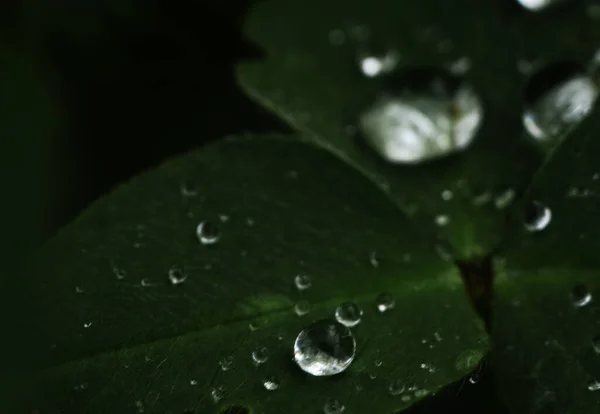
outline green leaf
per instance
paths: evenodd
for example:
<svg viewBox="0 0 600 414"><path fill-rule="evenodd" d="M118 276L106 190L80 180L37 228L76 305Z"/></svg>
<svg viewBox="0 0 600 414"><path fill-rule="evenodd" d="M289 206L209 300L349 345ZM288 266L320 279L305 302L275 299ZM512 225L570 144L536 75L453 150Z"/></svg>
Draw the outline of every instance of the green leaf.
<svg viewBox="0 0 600 414"><path fill-rule="evenodd" d="M393 413L469 373L487 351L487 337L467 298L457 269L439 257L434 243L366 179L324 151L275 137L260 139L229 139L172 161L133 180L95 204L44 248L27 272L30 310L22 326L37 346L31 360L43 370L24 382L27 411L96 413L136 411L172 413L217 413L229 405L249 407L254 414L321 412L326 399L336 398L351 412ZM357 345L356 359L342 375L312 378L292 362L294 341L299 332L319 319L332 318L339 303L353 299L365 311L360 324L353 329ZM220 239L215 245L202 245L196 235L196 226L204 220L220 226ZM395 297L395 307L383 313L377 311L376 296L387 291ZM172 266L180 266L188 276L182 284L172 286L167 275ZM311 276L313 286L299 293L293 281L297 273ZM257 367L252 363L253 350L268 347L268 360ZM403 395L389 396L389 382L399 379L405 384ZM312 304L309 314L297 317L293 306L303 299ZM277 391L265 391L262 382L273 375L279 383ZM222 385L225 397L215 404L210 392ZM219 363L224 358L233 358L232 368L222 372Z"/></svg>
<svg viewBox="0 0 600 414"><path fill-rule="evenodd" d="M600 108L576 130L553 154L537 175L526 195L524 207L535 201L551 210L551 220L546 228L538 232L527 232L521 220L515 220L513 237L503 253L500 270L495 282L494 320L492 332L495 360L504 390L515 413L570 413L574 414L596 412L600 406L600 391L589 391L591 382L600 380L600 341L594 350L593 340L600 340L600 257L598 253L598 235L600 231L600 170L596 158L600 151L600 142L597 137L600 126ZM591 294L591 301L585 305L587 293Z"/></svg>
<svg viewBox="0 0 600 414"><path fill-rule="evenodd" d="M329 150L364 173L386 191L403 210L420 221L422 227L442 236L453 244L458 258L470 258L488 254L502 238L504 211L494 207L493 199L508 189L520 195L542 158L531 148L521 124L522 100L529 76L519 71L519 62L531 61L540 66L566 59L582 63L590 59L598 45L600 26L585 14L583 1L536 15L519 7L511 1L445 0L390 1L334 0L324 2L319 0L285 1L270 0L259 3L248 17L246 30L249 37L265 50L266 57L260 61L241 64L238 71L241 84L251 96L304 133L304 138ZM357 56L364 49L368 51L395 51L399 56L398 73L421 67L431 67L443 70L458 59L467 58L473 68L464 77L483 101L484 121L472 145L462 154L422 165L392 165L365 147L360 138L348 135L348 126L355 128L358 116L379 94L390 91L387 77L371 79L360 74ZM435 227L434 220L442 213L451 219L445 227ZM443 190L452 190L455 196L451 202L443 203L440 196Z"/></svg>

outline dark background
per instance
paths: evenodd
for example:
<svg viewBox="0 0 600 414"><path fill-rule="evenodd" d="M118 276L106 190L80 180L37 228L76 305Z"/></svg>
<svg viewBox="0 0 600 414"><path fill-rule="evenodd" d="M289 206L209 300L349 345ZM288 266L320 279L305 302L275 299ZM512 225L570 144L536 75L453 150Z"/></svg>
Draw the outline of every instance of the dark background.
<svg viewBox="0 0 600 414"><path fill-rule="evenodd" d="M27 0L22 2L0 5L0 147L2 207L4 238L2 291L18 292L18 284L11 276L11 269L19 266L18 259L52 236L91 203L118 185L172 157L232 134L251 132L289 131L287 126L244 96L235 79L233 69L237 60L261 58L260 49L244 40L242 32L243 18L252 1L162 0ZM467 413L501 412L491 390L490 372L486 364L476 385L464 379L411 411L415 413L432 413L452 411ZM3 301L0 311L10 312L16 299Z"/></svg>

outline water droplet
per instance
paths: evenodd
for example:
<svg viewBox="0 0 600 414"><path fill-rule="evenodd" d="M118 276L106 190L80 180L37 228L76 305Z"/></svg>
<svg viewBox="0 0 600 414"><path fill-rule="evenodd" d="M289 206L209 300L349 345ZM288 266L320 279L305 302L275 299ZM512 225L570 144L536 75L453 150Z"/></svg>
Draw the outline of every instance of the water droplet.
<svg viewBox="0 0 600 414"><path fill-rule="evenodd" d="M222 400L225 395L225 390L224 386L216 386L218 387L213 387L211 391L211 396L213 400L214 403L218 403L221 399Z"/></svg>
<svg viewBox="0 0 600 414"><path fill-rule="evenodd" d="M83 325L83 327L87 329L88 328L92 326L92 322L90 320L89 322L85 322Z"/></svg>
<svg viewBox="0 0 600 414"><path fill-rule="evenodd" d="M189 381L190 385L194 386L197 385L197 381L194 379L192 379Z"/></svg>
<svg viewBox="0 0 600 414"><path fill-rule="evenodd" d="M463 75L469 71L471 67L471 60L467 57L463 57L458 59L451 63L448 67L448 69L452 74L457 75Z"/></svg>
<svg viewBox="0 0 600 414"><path fill-rule="evenodd" d="M362 53L359 57L359 66L362 73L367 77L376 77L380 75L392 72L396 67L399 60L399 56L395 51L390 51L384 54L379 55L372 53Z"/></svg>
<svg viewBox="0 0 600 414"><path fill-rule="evenodd" d="M349 328L335 321L321 320L313 324L298 334L294 346L294 358L296 362L303 371L315 376L327 376L341 373L349 367L354 358L356 350L356 345L355 340Z"/></svg>
<svg viewBox="0 0 600 414"><path fill-rule="evenodd" d="M254 226L255 224L255 220L251 218L247 218L246 220L246 224L250 227Z"/></svg>
<svg viewBox="0 0 600 414"><path fill-rule="evenodd" d="M536 201L534 201L528 205L525 212L525 220L524 225L526 230L531 232L535 232L540 231L545 229L551 221L552 217L551 210L547 207Z"/></svg>
<svg viewBox="0 0 600 414"><path fill-rule="evenodd" d="M440 335L438 331L434 332L434 338L437 342L441 342L443 339L441 335Z"/></svg>
<svg viewBox="0 0 600 414"><path fill-rule="evenodd" d="M464 149L471 144L482 122L483 110L480 100L469 86L459 81L456 86L438 76L433 78L428 77L427 84L417 90L402 89L399 93L384 95L378 99L359 116L358 123L367 142L385 159L393 163L414 164L427 160L444 156Z"/></svg>
<svg viewBox="0 0 600 414"><path fill-rule="evenodd" d="M304 274L300 274L295 276L294 281L296 288L301 291L305 290L311 287L312 286L312 282L310 276Z"/></svg>
<svg viewBox="0 0 600 414"><path fill-rule="evenodd" d="M597 336L593 338L592 343L593 350L598 354L600 354L600 335L597 335Z"/></svg>
<svg viewBox="0 0 600 414"><path fill-rule="evenodd" d="M204 221L197 225L196 231L197 237L201 244L206 245L212 245L218 242L220 238L220 232L219 227L215 224L208 221Z"/></svg>
<svg viewBox="0 0 600 414"><path fill-rule="evenodd" d="M183 283L187 278L187 275L182 267L177 265L173 265L169 270L168 275L169 280L172 285L179 285Z"/></svg>
<svg viewBox="0 0 600 414"><path fill-rule="evenodd" d="M376 252L371 252L369 255L369 263L370 263L372 267L376 268L379 267L379 260Z"/></svg>
<svg viewBox="0 0 600 414"><path fill-rule="evenodd" d="M591 391L596 391L600 390L600 381L596 380L590 380L588 384L588 390Z"/></svg>
<svg viewBox="0 0 600 414"><path fill-rule="evenodd" d="M549 76L542 72L540 76L541 80L533 79L532 86L528 88L534 90L527 99L526 106L522 119L524 127L532 138L539 142L551 142L565 133L572 126L581 121L591 112L600 92L594 81L587 75L577 74L561 75L562 80L554 84L549 89L547 85L548 81L545 76ZM563 70L561 66L555 71ZM537 92L536 88L543 89Z"/></svg>
<svg viewBox="0 0 600 414"><path fill-rule="evenodd" d="M389 393L391 396L395 396L399 395L403 393L405 389L405 386L403 381L398 379L394 379L389 385L388 388Z"/></svg>
<svg viewBox="0 0 600 414"><path fill-rule="evenodd" d="M79 294L84 293L84 289L79 286L76 286L75 288L75 292Z"/></svg>
<svg viewBox="0 0 600 414"><path fill-rule="evenodd" d="M140 281L140 285L143 287L147 287L151 286L151 282L146 278L144 278Z"/></svg>
<svg viewBox="0 0 600 414"><path fill-rule="evenodd" d="M345 410L345 406L337 399L328 399L325 403L323 409L324 414L340 414L344 412Z"/></svg>
<svg viewBox="0 0 600 414"><path fill-rule="evenodd" d="M279 382L273 377L269 377L263 381L263 385L266 390L271 391L277 390L279 387Z"/></svg>
<svg viewBox="0 0 600 414"><path fill-rule="evenodd" d="M336 308L335 315L336 320L340 323L348 327L352 327L360 323L363 311L356 303L352 302L346 302L341 304Z"/></svg>
<svg viewBox="0 0 600 414"><path fill-rule="evenodd" d="M423 398L429 394L429 391L425 389L418 389L414 391L414 397L417 398Z"/></svg>
<svg viewBox="0 0 600 414"><path fill-rule="evenodd" d="M411 401L412 399L413 398L409 395L403 395L401 398L402 402L407 403Z"/></svg>
<svg viewBox="0 0 600 414"><path fill-rule="evenodd" d="M223 371L227 371L231 369L233 367L234 357L232 356L227 356L222 359L219 362L220 369Z"/></svg>
<svg viewBox="0 0 600 414"><path fill-rule="evenodd" d="M531 11L539 11L543 10L552 5L565 1L566 0L517 0L519 4L525 8Z"/></svg>
<svg viewBox="0 0 600 414"><path fill-rule="evenodd" d="M469 383L472 384L476 384L478 383L480 379L478 374L472 374L469 379Z"/></svg>
<svg viewBox="0 0 600 414"><path fill-rule="evenodd" d="M513 189L509 188L502 192L503 193L498 194L494 200L494 204L497 209L503 209L509 206L513 201L515 197L515 193Z"/></svg>
<svg viewBox="0 0 600 414"><path fill-rule="evenodd" d="M252 322L248 324L250 331L255 332L253 331L257 331L260 327L259 323L257 322Z"/></svg>
<svg viewBox="0 0 600 414"><path fill-rule="evenodd" d="M571 293L571 297L574 307L582 307L588 305L592 300L592 295L587 286L583 285L578 285L573 288Z"/></svg>
<svg viewBox="0 0 600 414"><path fill-rule="evenodd" d="M383 313L394 308L395 304L395 300L391 294L386 292L387 293L382 293L378 295L376 299L377 307L378 311Z"/></svg>
<svg viewBox="0 0 600 414"><path fill-rule="evenodd" d="M446 215L440 214L435 217L435 221L436 225L440 226L445 226L450 222L450 218Z"/></svg>
<svg viewBox="0 0 600 414"><path fill-rule="evenodd" d="M294 307L294 312L299 316L303 316L307 314L310 310L311 307L309 302L305 300L300 300L302 301L297 302Z"/></svg>
<svg viewBox="0 0 600 414"><path fill-rule="evenodd" d="M374 365L377 367L381 367L383 365L383 361L382 361L378 359L377 358L374 362Z"/></svg>
<svg viewBox="0 0 600 414"><path fill-rule="evenodd" d="M125 270L118 268L114 267L116 268L113 268L113 272L117 280L122 280L126 277L126 273Z"/></svg>
<svg viewBox="0 0 600 414"><path fill-rule="evenodd" d="M144 411L144 406L141 400L136 400L135 403L135 405L139 413L145 412Z"/></svg>
<svg viewBox="0 0 600 414"><path fill-rule="evenodd" d="M223 223L225 223L229 221L229 216L225 214L219 214L218 216L220 221Z"/></svg>
<svg viewBox="0 0 600 414"><path fill-rule="evenodd" d="M185 197L193 197L197 195L197 191L190 185L186 183L180 186L180 191L182 196Z"/></svg>
<svg viewBox="0 0 600 414"><path fill-rule="evenodd" d="M268 359L268 350L266 347L262 347L257 349L252 352L252 359L255 365L259 365L265 363Z"/></svg>
<svg viewBox="0 0 600 414"><path fill-rule="evenodd" d="M445 190L441 192L441 197L444 201L448 201L452 199L453 197L453 192L450 190Z"/></svg>

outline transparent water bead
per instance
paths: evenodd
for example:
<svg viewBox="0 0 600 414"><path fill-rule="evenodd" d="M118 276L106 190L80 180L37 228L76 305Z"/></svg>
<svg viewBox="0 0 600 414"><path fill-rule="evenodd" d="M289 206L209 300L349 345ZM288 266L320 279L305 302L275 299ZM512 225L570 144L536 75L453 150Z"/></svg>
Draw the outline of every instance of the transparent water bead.
<svg viewBox="0 0 600 414"><path fill-rule="evenodd" d="M592 295L587 286L583 285L577 285L572 289L571 296L572 302L575 307L583 307L589 304L593 300Z"/></svg>
<svg viewBox="0 0 600 414"><path fill-rule="evenodd" d="M328 376L341 373L349 367L355 356L356 348L355 338L349 328L335 321L327 320L320 320L299 333L294 344L294 357L295 361L302 370L314 376Z"/></svg>
<svg viewBox="0 0 600 414"><path fill-rule="evenodd" d="M126 276L126 271L122 269L118 268L114 267L116 268L113 268L113 272L117 280L123 280Z"/></svg>
<svg viewBox="0 0 600 414"><path fill-rule="evenodd" d="M356 303L352 302L344 302L337 307L335 313L335 317L338 322L348 327L353 327L360 323L363 311Z"/></svg>
<svg viewBox="0 0 600 414"><path fill-rule="evenodd" d="M220 238L220 232L219 228L215 223L208 221L204 221L199 223L196 229L196 234L201 244L206 245L212 245L218 242Z"/></svg>
<svg viewBox="0 0 600 414"><path fill-rule="evenodd" d="M262 347L257 349L252 352L252 359L255 365L259 365L265 363L268 359L268 350L266 347Z"/></svg>
<svg viewBox="0 0 600 414"><path fill-rule="evenodd" d="M527 9L531 11L540 11L546 9L547 7L563 2L570 0L517 0L520 5Z"/></svg>
<svg viewBox="0 0 600 414"><path fill-rule="evenodd" d="M231 369L233 367L234 357L232 356L227 356L222 359L219 362L220 369L223 371L227 371Z"/></svg>
<svg viewBox="0 0 600 414"><path fill-rule="evenodd" d="M416 85L413 89L405 88L396 93L390 93L383 95L359 115L358 123L362 133L368 144L381 156L389 162L404 164L415 164L428 160L448 155L464 149L471 144L483 120L483 108L480 100L471 87L461 81L455 86L456 81L446 80L441 77L427 77L427 79L416 79L414 83L407 79L407 85Z"/></svg>
<svg viewBox="0 0 600 414"><path fill-rule="evenodd" d="M311 287L312 286L312 282L310 276L303 274L297 274L294 279L294 283L297 289L301 291L305 290Z"/></svg>
<svg viewBox="0 0 600 414"><path fill-rule="evenodd" d="M405 389L405 385L403 381L398 379L396 379L391 382L388 387L388 391L391 396L395 396L399 395L403 393Z"/></svg>
<svg viewBox="0 0 600 414"><path fill-rule="evenodd" d="M214 403L217 403L224 398L226 390L225 390L224 386L216 386L211 389L211 396Z"/></svg>
<svg viewBox="0 0 600 414"><path fill-rule="evenodd" d="M534 201L528 205L525 212L524 222L524 226L527 231L532 232L537 232L543 230L548 226L551 221L552 217L552 213L550 209L537 201Z"/></svg>
<svg viewBox="0 0 600 414"><path fill-rule="evenodd" d="M337 399L330 399L325 402L323 409L324 414L340 414L344 412L345 410L345 406Z"/></svg>
<svg viewBox="0 0 600 414"><path fill-rule="evenodd" d="M364 76L369 77L376 77L380 75L392 72L397 66L399 59L399 55L393 51L389 51L383 54L369 53L361 53L359 56L359 67Z"/></svg>
<svg viewBox="0 0 600 414"><path fill-rule="evenodd" d="M182 267L177 265L173 265L169 270L168 275L169 282L173 285L179 285L183 283L187 278L187 275Z"/></svg>
<svg viewBox="0 0 600 414"><path fill-rule="evenodd" d="M295 312L297 316L303 316L310 312L311 307L309 302L305 300L300 300L302 301L297 302L294 307L294 312Z"/></svg>
<svg viewBox="0 0 600 414"><path fill-rule="evenodd" d="M545 93L541 93L528 104L523 114L523 125L533 139L540 142L551 142L566 132L570 127L584 119L591 111L600 93L598 85L589 76L581 74L575 74L550 88Z"/></svg>
<svg viewBox="0 0 600 414"><path fill-rule="evenodd" d="M386 293L382 293L377 296L376 301L378 311L382 313L390 310L394 308L395 304L395 301L393 297L390 293L384 292Z"/></svg>
<svg viewBox="0 0 600 414"><path fill-rule="evenodd" d="M590 380L588 383L588 390L591 391L599 391L600 389L600 381L596 380Z"/></svg>
<svg viewBox="0 0 600 414"><path fill-rule="evenodd" d="M592 343L593 350L598 354L600 354L600 335L598 335L593 338Z"/></svg>
<svg viewBox="0 0 600 414"><path fill-rule="evenodd" d="M274 391L278 389L279 387L279 382L273 377L269 377L263 381L263 386L266 390L270 391Z"/></svg>

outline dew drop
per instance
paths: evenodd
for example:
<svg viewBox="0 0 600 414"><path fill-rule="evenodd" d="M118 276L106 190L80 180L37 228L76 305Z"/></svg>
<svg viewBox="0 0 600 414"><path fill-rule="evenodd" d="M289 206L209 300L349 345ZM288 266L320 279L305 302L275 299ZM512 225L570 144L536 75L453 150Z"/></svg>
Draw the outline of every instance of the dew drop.
<svg viewBox="0 0 600 414"><path fill-rule="evenodd" d="M403 393L405 389L405 386L403 381L399 379L395 379L390 383L388 387L388 391L391 396L395 396L399 395Z"/></svg>
<svg viewBox="0 0 600 414"><path fill-rule="evenodd" d="M478 374L472 374L469 379L469 383L472 384L476 384L478 383L480 379Z"/></svg>
<svg viewBox="0 0 600 414"><path fill-rule="evenodd" d="M180 186L180 191L182 196L187 198L188 197L194 197L197 195L197 191L190 185L187 183L185 183Z"/></svg>
<svg viewBox="0 0 600 414"><path fill-rule="evenodd" d="M513 189L509 188L497 195L494 200L494 204L497 209L503 209L509 206L513 201L515 197L515 193Z"/></svg>
<svg viewBox="0 0 600 414"><path fill-rule="evenodd" d="M136 408L139 413L143 413L144 411L144 406L141 400L136 400L135 403Z"/></svg>
<svg viewBox="0 0 600 414"><path fill-rule="evenodd" d="M191 386L193 386L197 385L197 380L193 379L192 378L189 382Z"/></svg>
<svg viewBox="0 0 600 414"><path fill-rule="evenodd" d="M596 380L590 380L588 383L588 390L591 391L596 391L600 390L600 381Z"/></svg>
<svg viewBox="0 0 600 414"><path fill-rule="evenodd" d="M442 214L435 216L435 224L441 227L446 226L450 221L449 217L446 215Z"/></svg>
<svg viewBox="0 0 600 414"><path fill-rule="evenodd" d="M126 273L125 270L118 268L114 267L116 268L113 268L113 272L117 280L122 280L126 277Z"/></svg>
<svg viewBox="0 0 600 414"><path fill-rule="evenodd" d="M309 374L316 376L328 376L341 373L349 367L354 358L356 350L356 343L351 331L345 326L337 322L328 320L320 320L299 333L294 344L294 358L296 362L301 369Z"/></svg>
<svg viewBox="0 0 600 414"><path fill-rule="evenodd" d="M348 327L353 327L360 323L363 311L356 303L352 302L344 302L337 307L335 313L335 317L338 322Z"/></svg>
<svg viewBox="0 0 600 414"><path fill-rule="evenodd" d="M372 267L376 268L379 267L380 262L376 252L371 252L369 255L369 263L370 263Z"/></svg>
<svg viewBox="0 0 600 414"><path fill-rule="evenodd" d="M328 399L325 403L323 409L324 414L340 414L344 412L345 410L345 406L337 399Z"/></svg>
<svg viewBox="0 0 600 414"><path fill-rule="evenodd" d="M589 304L592 300L592 295L587 286L583 285L577 285L572 289L571 296L572 302L575 307L583 307Z"/></svg>
<svg viewBox="0 0 600 414"><path fill-rule="evenodd" d="M92 326L92 322L90 320L89 322L85 322L83 325L83 327L87 329L88 328Z"/></svg>
<svg viewBox="0 0 600 414"><path fill-rule="evenodd" d="M391 294L386 292L378 295L376 299L377 307L378 311L382 313L390 310L394 308L395 304L395 300Z"/></svg>
<svg viewBox="0 0 600 414"><path fill-rule="evenodd" d="M545 229L551 221L552 217L551 210L547 207L536 201L534 201L528 205L525 212L525 218L524 225L526 230L530 232L535 232L540 231Z"/></svg>
<svg viewBox="0 0 600 414"><path fill-rule="evenodd" d="M305 300L301 300L294 305L294 312L295 312L297 316L303 316L310 312L311 307L309 302Z"/></svg>
<svg viewBox="0 0 600 414"><path fill-rule="evenodd" d="M600 335L598 335L593 338L592 343L593 350L598 354L600 354Z"/></svg>
<svg viewBox="0 0 600 414"><path fill-rule="evenodd" d="M248 324L250 331L255 332L253 331L257 331L260 327L259 323L257 322L252 322Z"/></svg>
<svg viewBox="0 0 600 414"><path fill-rule="evenodd" d="M144 278L140 281L140 285L143 287L147 287L151 286L151 282L146 278Z"/></svg>
<svg viewBox="0 0 600 414"><path fill-rule="evenodd" d="M225 357L219 361L219 364L221 371L229 371L233 366L234 361L234 357L232 356L227 356Z"/></svg>
<svg viewBox="0 0 600 414"><path fill-rule="evenodd" d="M383 361L382 361L378 359L377 358L374 362L374 365L377 367L381 367L383 365Z"/></svg>
<svg viewBox="0 0 600 414"><path fill-rule="evenodd" d="M214 403L217 403L224 398L225 394L225 390L224 386L216 386L211 389L211 396Z"/></svg>
<svg viewBox="0 0 600 414"><path fill-rule="evenodd" d="M209 221L204 221L199 223L196 229L196 234L201 244L206 245L212 245L218 242L220 238L220 232L219 228L216 224Z"/></svg>
<svg viewBox="0 0 600 414"><path fill-rule="evenodd" d="M415 164L431 159L449 155L464 149L472 143L483 119L483 110L481 102L470 86L462 82L455 86L449 81L444 81L440 76L427 78L427 84L417 90L402 90L397 93L383 95L358 116L358 124L364 137L370 146L382 157L390 162L404 164Z"/></svg>
<svg viewBox="0 0 600 414"><path fill-rule="evenodd" d="M170 268L168 272L168 276L169 282L173 285L179 285L183 283L187 278L187 275L182 267L177 265L175 265Z"/></svg>
<svg viewBox="0 0 600 414"><path fill-rule="evenodd" d="M84 293L84 289L79 286L76 286L75 288L75 292L79 294L80 294Z"/></svg>
<svg viewBox="0 0 600 414"><path fill-rule="evenodd" d="M255 365L259 365L265 363L268 359L268 350L266 347L262 347L257 349L252 352L252 359Z"/></svg>
<svg viewBox="0 0 600 414"><path fill-rule="evenodd" d="M456 60L449 65L448 68L451 73L455 75L463 75L469 71L471 67L471 60L467 57L463 57Z"/></svg>
<svg viewBox="0 0 600 414"><path fill-rule="evenodd" d="M396 52L390 51L384 54L380 55L372 53L364 53L359 56L359 66L361 71L365 76L370 78L380 76L380 75L392 72L397 66L399 60L399 56Z"/></svg>
<svg viewBox="0 0 600 414"><path fill-rule="evenodd" d="M548 7L561 2L565 1L567 0L517 0L520 5L527 9L531 11L540 11L545 9Z"/></svg>
<svg viewBox="0 0 600 414"><path fill-rule="evenodd" d="M294 281L296 288L300 291L306 290L312 286L312 282L310 276L303 274L299 274L295 276Z"/></svg>
<svg viewBox="0 0 600 414"><path fill-rule="evenodd" d="M450 190L445 190L441 192L441 197L444 201L448 201L452 199L453 197L453 192Z"/></svg>
<svg viewBox="0 0 600 414"><path fill-rule="evenodd" d="M279 387L279 382L273 377L269 377L263 381L263 385L266 390L270 391L274 391L278 389Z"/></svg>
<svg viewBox="0 0 600 414"><path fill-rule="evenodd" d="M571 74L568 78L552 86L544 92L536 94L526 105L522 120L525 128L531 137L538 142L550 142L567 132L570 127L584 119L591 112L600 92L594 81L588 75Z"/></svg>

